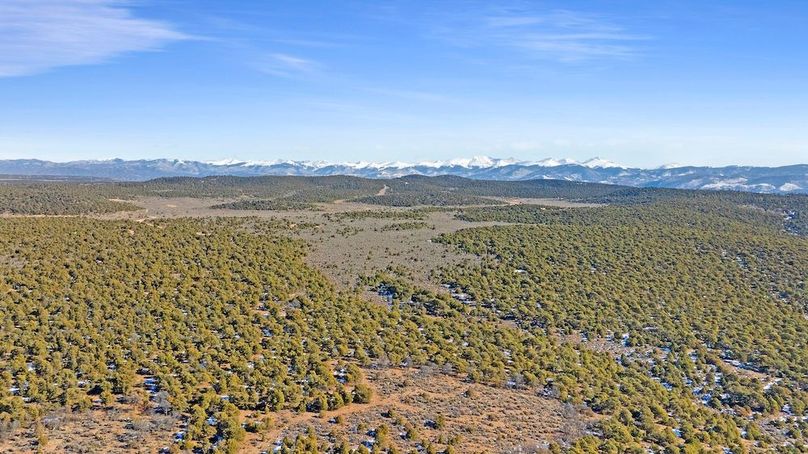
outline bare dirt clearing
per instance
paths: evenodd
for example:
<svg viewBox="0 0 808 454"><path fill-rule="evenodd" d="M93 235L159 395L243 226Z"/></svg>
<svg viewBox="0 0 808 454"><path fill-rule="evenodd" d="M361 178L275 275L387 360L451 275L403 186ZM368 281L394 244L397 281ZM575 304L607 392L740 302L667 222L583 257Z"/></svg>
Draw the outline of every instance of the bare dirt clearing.
<svg viewBox="0 0 808 454"><path fill-rule="evenodd" d="M170 446L174 435L181 425L179 418L154 414L150 410L142 411L134 405L117 403L110 407L104 408L97 401L92 409L84 412L74 413L59 411L47 414L43 418L48 441L41 453L99 453L114 452L155 453L164 447ZM0 453L26 453L37 452L36 436L33 428L16 431L12 436L0 437Z"/></svg>
<svg viewBox="0 0 808 454"><path fill-rule="evenodd" d="M245 452L270 451L284 436L292 439L312 427L320 437L343 439L354 445L374 440L373 432L381 425L389 426L393 442L403 453L428 441L440 450L445 449L445 440L457 439L456 452L505 452L521 447L527 449L546 448L548 442L573 439L581 436L590 419L583 416L573 407L555 400L541 397L528 390L504 389L466 383L450 375L445 375L432 368L418 369L398 369L366 370L367 380L374 390L374 399L368 404L356 404L320 414L280 412L275 419L275 429L266 434L263 441L256 436L249 440ZM418 435L408 439L406 427L413 427Z"/></svg>
<svg viewBox="0 0 808 454"><path fill-rule="evenodd" d="M561 199L545 198L512 198L490 197L495 200L501 201L509 205L538 205L561 208L591 208L605 206L604 204L574 202Z"/></svg>

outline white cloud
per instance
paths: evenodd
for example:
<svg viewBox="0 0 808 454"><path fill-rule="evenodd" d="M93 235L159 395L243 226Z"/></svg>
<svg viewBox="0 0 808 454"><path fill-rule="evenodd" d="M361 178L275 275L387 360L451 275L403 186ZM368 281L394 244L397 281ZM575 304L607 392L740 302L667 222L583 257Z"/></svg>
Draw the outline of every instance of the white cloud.
<svg viewBox="0 0 808 454"><path fill-rule="evenodd" d="M167 42L190 38L167 23L135 17L124 1L116 0L1 0L0 5L0 77L19 76L40 73L56 67L99 63L126 52L157 50Z"/></svg>
<svg viewBox="0 0 808 454"><path fill-rule="evenodd" d="M534 25L545 22L544 18L532 16L493 16L485 18L484 22L491 27L508 27Z"/></svg>
<svg viewBox="0 0 808 454"><path fill-rule="evenodd" d="M319 70L320 66L317 62L304 58L293 55L282 53L272 53L260 59L256 64L257 69L265 73L282 77L289 77L312 74Z"/></svg>
<svg viewBox="0 0 808 454"><path fill-rule="evenodd" d="M635 55L634 42L645 38L628 33L621 28L597 17L581 13L568 11L553 11L541 17L529 16L507 16L494 18L493 22L489 19L490 37L500 44L518 48L563 61L572 61L602 58L629 57Z"/></svg>
<svg viewBox="0 0 808 454"><path fill-rule="evenodd" d="M648 38L630 33L620 26L605 18L581 12L562 10L540 10L536 8L495 8L473 9L462 15L456 15L445 20L439 20L433 32L453 44L465 47L487 47L505 49L522 52L528 57L554 60L566 62L611 58L627 58L638 54L637 42Z"/></svg>

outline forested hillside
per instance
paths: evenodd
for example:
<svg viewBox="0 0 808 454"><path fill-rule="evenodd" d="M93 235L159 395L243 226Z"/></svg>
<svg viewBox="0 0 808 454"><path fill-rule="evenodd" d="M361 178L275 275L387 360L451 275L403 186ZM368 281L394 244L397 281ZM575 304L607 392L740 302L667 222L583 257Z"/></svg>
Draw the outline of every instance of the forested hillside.
<svg viewBox="0 0 808 454"><path fill-rule="evenodd" d="M31 215L59 215L74 214L107 213L138 209L135 205L110 199L105 195L103 184L79 183L62 183L17 182L13 183L0 183L0 214Z"/></svg>
<svg viewBox="0 0 808 454"><path fill-rule="evenodd" d="M0 186L0 201L7 215L0 220L0 449L17 444L46 452L55 416L65 411L80 421L91 413L108 419L125 410L161 423L174 439L159 439L170 450L244 452L272 445L278 452L488 452L497 449L527 449L512 430L517 421L469 422L480 404L478 386L504 396L522 396L518 412L547 421L557 417L575 427L559 427L528 449L575 452L804 452L808 409L808 240L805 236L806 197L648 190L547 181L486 184L465 179L409 177L393 180L216 177L131 183L15 183ZM446 385L448 379L464 387L450 391L462 403L428 419L415 406L430 406L430 389ZM182 211L187 217L160 219L149 207L174 207L188 198L207 200L206 211ZM350 260L382 264L337 286L326 271L351 265ZM421 374L396 383L403 389L417 381L420 391L399 400L379 376L393 372ZM115 450L136 450L144 438L118 436ZM482 444L475 435L489 426L509 434ZM594 203L567 208L539 205L544 198ZM344 417L359 413L374 415L366 422L346 424ZM117 221L109 212L139 209L122 215ZM161 203L139 206L144 197ZM25 215L84 214L66 217Z"/></svg>
<svg viewBox="0 0 808 454"><path fill-rule="evenodd" d="M397 294L397 304L390 310L335 291L316 271L303 264L301 244L278 235L279 225L216 221L173 221L154 224L74 219L23 219L2 222L3 280L2 284L3 344L2 407L5 425L36 418L41 412L63 405L77 411L90 407L94 395L103 401L148 399L139 383L149 383L148 392L163 393L165 410L187 415L189 427L180 447L236 446L244 434L233 412L237 409L270 412L288 408L303 412L338 408L363 399L355 387L356 377L340 382L334 374L347 364L442 364L474 381L505 387L513 379L530 386L543 385L561 400L582 403L597 395L594 410L610 416L603 441L581 439L581 444L626 443L636 438L620 422L622 411L640 406L674 412L679 417L721 424L718 433L711 427L707 442L736 445L740 442L731 420L709 409L684 405L639 371L617 364L608 356L561 343L551 337L504 326L469 315L467 307L445 297L422 291L409 295ZM707 426L697 424L693 433L706 433ZM670 437L655 430L659 443ZM204 422L212 415L218 422L212 426ZM622 385L637 392L616 392ZM651 435L637 434L638 443Z"/></svg>
<svg viewBox="0 0 808 454"><path fill-rule="evenodd" d="M587 342L605 339L631 349L619 360L625 364L641 364L648 374L675 394L698 397L706 406L752 421L766 420L769 415L798 415L784 432L802 433L807 399L808 356L808 292L805 283L808 266L808 240L791 232L781 215L765 212L758 208L706 203L702 201L674 202L628 207L557 209L534 206L478 208L466 210L459 216L471 220L517 221L520 225L464 230L439 239L483 258L478 265L444 270L441 278L482 310L490 310L532 332L580 336ZM720 202L719 198L707 197L710 202Z"/></svg>

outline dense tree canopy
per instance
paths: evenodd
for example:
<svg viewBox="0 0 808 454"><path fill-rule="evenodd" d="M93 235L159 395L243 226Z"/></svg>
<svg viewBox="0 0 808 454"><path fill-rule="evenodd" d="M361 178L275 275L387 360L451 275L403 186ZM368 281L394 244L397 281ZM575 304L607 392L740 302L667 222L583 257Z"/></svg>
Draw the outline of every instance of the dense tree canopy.
<svg viewBox="0 0 808 454"><path fill-rule="evenodd" d="M808 374L808 244L804 228L807 198L644 190L560 182L496 183L414 177L386 181L389 190L379 196L379 181L342 177L321 180L286 178L242 179L221 177L205 179L170 179L128 184L17 184L0 186L0 208L16 214L73 214L131 209L131 205L110 199L162 194L240 198L224 208L295 209L317 202L356 197L386 205L475 205L483 197L562 197L613 203L609 207L564 209L525 205L464 208L457 216L468 221L498 221L509 225L471 228L435 238L449 247L479 257L460 266L447 266L434 277L447 291L426 290L392 268L364 278L358 290L339 290L305 261L306 244L290 237L288 222L251 219L156 220L149 222L100 220L88 217L0 218L0 426L38 421L44 411L63 407L80 413L98 401L133 400L146 393L157 407L180 415L189 426L177 447L234 450L257 422L242 427L241 412L320 412L371 401L373 391L362 382L361 367L419 367L428 364L468 381L529 390L597 414L588 434L569 445L550 447L575 452L698 452L703 449L743 451L798 448L805 445ZM428 210L388 210L327 214L338 222L370 218L397 220L380 231L425 228ZM309 434L283 443L284 452L344 451L345 444L321 445ZM368 301L360 291L370 287L388 298L387 305Z"/></svg>

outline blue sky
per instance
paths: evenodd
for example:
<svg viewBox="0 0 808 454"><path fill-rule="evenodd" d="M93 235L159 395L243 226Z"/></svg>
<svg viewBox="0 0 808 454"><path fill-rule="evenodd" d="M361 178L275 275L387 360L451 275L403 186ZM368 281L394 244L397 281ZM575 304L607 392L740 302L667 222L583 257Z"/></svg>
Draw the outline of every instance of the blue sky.
<svg viewBox="0 0 808 454"><path fill-rule="evenodd" d="M516 1L510 2L440 1L1 0L0 19L0 158L36 158L56 160L120 158L240 159L395 160L412 161L478 155L532 159L552 157L588 158L597 156L630 165L649 167L667 163L781 165L808 161L808 1Z"/></svg>

